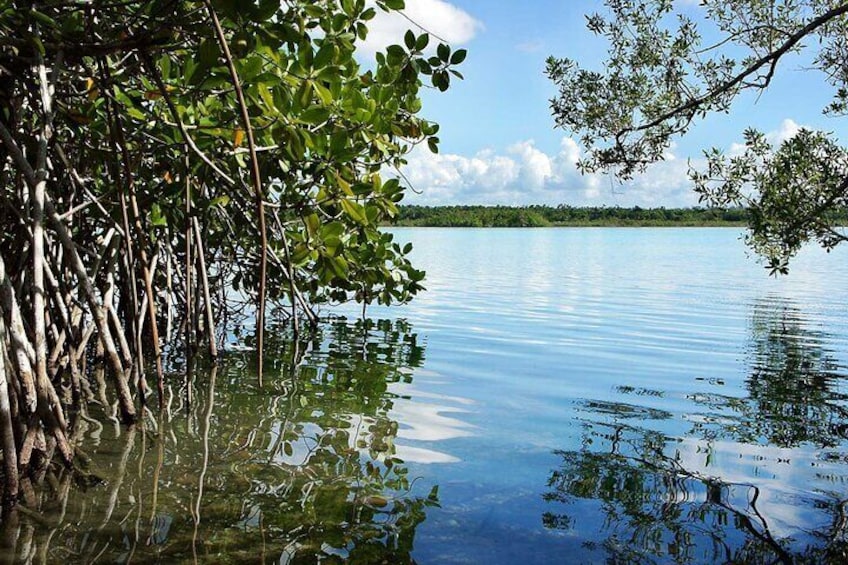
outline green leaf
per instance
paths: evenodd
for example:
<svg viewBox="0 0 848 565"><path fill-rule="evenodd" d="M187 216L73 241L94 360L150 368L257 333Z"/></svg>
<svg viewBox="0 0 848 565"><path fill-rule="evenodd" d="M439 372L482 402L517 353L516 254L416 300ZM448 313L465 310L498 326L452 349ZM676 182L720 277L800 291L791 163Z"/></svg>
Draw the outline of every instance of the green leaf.
<svg viewBox="0 0 848 565"><path fill-rule="evenodd" d="M308 215L304 218L304 222L306 226L308 234L314 238L319 229L321 224L320 219L316 213L313 213Z"/></svg>
<svg viewBox="0 0 848 565"><path fill-rule="evenodd" d="M384 182L381 189L384 194L392 194L401 190L400 184L398 178L391 178Z"/></svg>
<svg viewBox="0 0 848 565"><path fill-rule="evenodd" d="M217 206L226 207L230 202L230 196L224 194L213 198L210 202L211 207Z"/></svg>
<svg viewBox="0 0 848 565"><path fill-rule="evenodd" d="M38 36L30 36L29 39L34 45L36 49L42 57L46 55L46 50L41 40Z"/></svg>
<svg viewBox="0 0 848 565"><path fill-rule="evenodd" d="M416 42L414 47L416 51L422 51L426 48L429 43L430 37L428 33L424 33L417 38Z"/></svg>
<svg viewBox="0 0 848 565"><path fill-rule="evenodd" d="M368 31L367 27L363 23L359 22L356 26L357 36L362 41L366 40Z"/></svg>
<svg viewBox="0 0 848 565"><path fill-rule="evenodd" d="M334 100L334 97L331 91L323 85L318 82L314 83L315 90L321 100L323 104L328 106L332 104Z"/></svg>
<svg viewBox="0 0 848 565"><path fill-rule="evenodd" d="M42 24L53 28L58 27L56 22L54 19L39 11L34 9L30 9L29 14Z"/></svg>
<svg viewBox="0 0 848 565"><path fill-rule="evenodd" d="M378 223L379 219L381 215L381 210L378 206L371 204L365 205L365 210L368 223L372 225Z"/></svg>
<svg viewBox="0 0 848 565"><path fill-rule="evenodd" d="M454 65L462 63L466 59L467 53L467 49L460 49L455 51L450 58L450 64Z"/></svg>
<svg viewBox="0 0 848 565"><path fill-rule="evenodd" d="M367 216L364 207L357 202L347 199L342 199L340 203L343 210L348 216L356 222L363 225L367 224Z"/></svg>
<svg viewBox="0 0 848 565"><path fill-rule="evenodd" d="M336 156L342 153L347 146L349 135L346 131L341 130L332 134L331 138L330 149L332 154Z"/></svg>
<svg viewBox="0 0 848 565"><path fill-rule="evenodd" d="M325 11L323 7L319 5L315 4L307 4L304 8L307 15L315 18L319 18L324 15Z"/></svg>
<svg viewBox="0 0 848 565"><path fill-rule="evenodd" d="M354 194L351 188L350 183L343 178L339 173L334 171L334 175L338 185L346 195L351 196Z"/></svg>
<svg viewBox="0 0 848 565"><path fill-rule="evenodd" d="M449 46L443 43L440 43L437 48L437 55L441 62L448 63L450 56L450 50Z"/></svg>
<svg viewBox="0 0 848 565"><path fill-rule="evenodd" d="M319 69L328 65L334 58L335 52L337 48L329 41L326 40L315 56L313 63L314 68Z"/></svg>
<svg viewBox="0 0 848 565"><path fill-rule="evenodd" d="M313 82L309 80L302 81L302 83L297 92L295 99L299 103L301 108L304 108L308 106L312 99L313 87Z"/></svg>
<svg viewBox="0 0 848 565"><path fill-rule="evenodd" d="M407 53L401 46L397 45L390 45L387 49L387 62L389 66L398 66L405 61Z"/></svg>
<svg viewBox="0 0 848 565"><path fill-rule="evenodd" d="M407 110L411 113L414 114L418 113L422 108L422 99L416 98L408 102Z"/></svg>
<svg viewBox="0 0 848 565"><path fill-rule="evenodd" d="M272 90L264 85L259 85L258 92L261 99L264 105L263 109L264 113L277 113L277 107Z"/></svg>
<svg viewBox="0 0 848 565"><path fill-rule="evenodd" d="M349 271L349 265L343 257L339 256L326 257L327 263L336 277L347 280Z"/></svg>
<svg viewBox="0 0 848 565"><path fill-rule="evenodd" d="M133 118L140 121L146 121L147 117L143 112L134 107L128 107L124 109L128 115Z"/></svg>
<svg viewBox="0 0 848 565"><path fill-rule="evenodd" d="M263 59L258 56L252 56L242 61L239 71L239 78L243 81L249 81L261 73L264 63Z"/></svg>
<svg viewBox="0 0 848 565"><path fill-rule="evenodd" d="M258 8L256 11L256 16L255 20L257 23L261 23L271 18L280 8L280 4L279 0L259 0Z"/></svg>
<svg viewBox="0 0 848 565"><path fill-rule="evenodd" d="M301 243L295 246L292 252L292 262L297 265L301 265L306 262L309 256L310 250L307 246Z"/></svg>
<svg viewBox="0 0 848 565"><path fill-rule="evenodd" d="M163 215L161 209L159 205L154 202L151 206L150 219L151 225L156 226L162 227L167 226L167 220Z"/></svg>
<svg viewBox="0 0 848 565"><path fill-rule="evenodd" d="M326 240L332 238L336 238L340 237L345 230L344 225L338 221L334 221L329 223L322 226L320 231L322 239Z"/></svg>
<svg viewBox="0 0 848 565"><path fill-rule="evenodd" d="M198 50L198 61L202 67L211 67L217 65L219 56L222 55L217 41L211 40L203 40Z"/></svg>
<svg viewBox="0 0 848 565"><path fill-rule="evenodd" d="M442 92L446 91L449 87L449 81L450 81L448 73L444 71L438 71L433 73L432 80L432 84Z"/></svg>
<svg viewBox="0 0 848 565"><path fill-rule="evenodd" d="M170 76L171 72L171 60L169 55L165 54L159 60L158 64L161 76L166 82Z"/></svg>
<svg viewBox="0 0 848 565"><path fill-rule="evenodd" d="M328 109L322 106L315 105L310 107L301 113L300 118L302 121L310 124L319 124L329 120L330 113Z"/></svg>

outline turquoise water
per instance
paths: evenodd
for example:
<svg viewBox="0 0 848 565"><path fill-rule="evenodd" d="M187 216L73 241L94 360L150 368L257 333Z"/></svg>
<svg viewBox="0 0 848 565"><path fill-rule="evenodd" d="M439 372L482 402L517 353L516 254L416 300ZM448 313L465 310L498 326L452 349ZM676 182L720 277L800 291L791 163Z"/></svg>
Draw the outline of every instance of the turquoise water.
<svg viewBox="0 0 848 565"><path fill-rule="evenodd" d="M415 243L414 261L428 272L427 292L403 308L370 308L368 323L352 321L358 309L341 307L327 314L352 316L325 324L317 335L296 342L281 328L270 344L265 382L258 386L251 353L231 351L219 369L170 378L168 411L148 416L143 427L127 431L94 414L76 424L95 476L86 481L58 469L29 505L47 519L27 513L4 517L0 553L45 562L68 562L463 563L586 563L845 562L848 519L848 337L848 254L807 249L793 264L789 277L773 279L747 255L736 229L581 229L396 229L396 239Z"/></svg>

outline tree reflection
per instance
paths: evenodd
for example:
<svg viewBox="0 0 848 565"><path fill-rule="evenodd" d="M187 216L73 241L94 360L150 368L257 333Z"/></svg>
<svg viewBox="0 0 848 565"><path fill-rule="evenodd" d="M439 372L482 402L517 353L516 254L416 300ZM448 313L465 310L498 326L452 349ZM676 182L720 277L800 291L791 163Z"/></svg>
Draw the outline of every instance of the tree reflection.
<svg viewBox="0 0 848 565"><path fill-rule="evenodd" d="M751 338L748 348L748 359L751 369L745 383L748 395L743 399L717 393L693 395L693 401L715 410L723 410L735 420L735 425L705 423L696 427L696 431L708 438L728 438L747 443L760 443L783 447L811 444L821 447L836 447L848 437L848 395L845 391L846 375L826 346L828 335L805 327L803 317L797 308L785 302L763 301L755 304L751 324Z"/></svg>
<svg viewBox="0 0 848 565"><path fill-rule="evenodd" d="M666 438L634 428L604 429L600 426L591 426L589 436L599 439L619 434L619 450L599 451L612 445L608 442L590 449L558 453L562 458L561 467L553 471L548 482L549 490L544 496L547 501L567 505L544 515L543 522L548 528L565 529L579 528L579 517L599 510L603 516L603 533L591 535L596 541L587 544L605 552L612 563L648 563L670 561L678 563L795 563L843 563L848 557L848 541L846 537L846 500L824 495L811 502L832 516L830 527L782 536L772 533L768 516L759 507L760 488L754 484L725 480L686 469L675 456L666 454ZM570 507L575 507L574 512L562 512Z"/></svg>
<svg viewBox="0 0 848 565"><path fill-rule="evenodd" d="M148 413L144 426L113 437L94 420L81 420L80 427L94 448L90 470L71 473L59 468L49 470L43 484L33 487L33 496L18 513L2 516L4 558L26 560L32 551L45 556L48 562L141 561L331 563L335 562L390 563L410 562L416 528L425 519L427 507L437 504L437 488L413 487L406 465L395 455L394 441L399 424L389 416L396 395L392 384L411 380L413 369L423 362L423 347L405 322L335 323L300 342L281 332L272 343L280 353L271 361L277 374L267 368L264 388L257 385L249 354L230 353L221 370L187 383L176 377L170 389L169 410L158 418Z"/></svg>
<svg viewBox="0 0 848 565"><path fill-rule="evenodd" d="M557 452L562 464L550 474L545 498L552 508L542 519L549 529L573 531L589 539L585 546L603 554L609 563L848 563L848 499L843 486L848 479L845 452L846 395L841 391L847 374L824 345L828 336L807 329L797 309L783 304L761 303L754 310L749 351L750 372L745 382L747 394L743 399L721 394L699 394L688 397L703 413L692 419L697 425L683 437L672 437L666 431L674 416L659 409L615 402L586 402L579 408L584 413L581 449ZM662 403L662 392L623 387L619 392L647 402ZM781 472L789 476L788 484L777 478ZM717 451L724 464L714 462Z"/></svg>

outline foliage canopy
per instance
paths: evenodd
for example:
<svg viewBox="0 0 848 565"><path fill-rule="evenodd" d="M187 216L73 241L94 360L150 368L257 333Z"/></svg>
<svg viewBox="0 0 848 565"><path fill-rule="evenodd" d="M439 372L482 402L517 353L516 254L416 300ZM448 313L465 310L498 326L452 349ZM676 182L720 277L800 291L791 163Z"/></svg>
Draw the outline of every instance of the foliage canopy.
<svg viewBox="0 0 848 565"><path fill-rule="evenodd" d="M407 152L418 143L438 150L438 126L421 116L424 81L443 92L466 53L440 44L431 54L429 34L408 32L402 45L392 45L365 64L356 52L378 10L403 10L403 0L264 0L237 2L230 0L142 0L116 3L0 0L0 291L0 415L9 423L2 447L10 476L17 473L11 452L21 453L20 469L27 470L35 435L44 429L69 463L74 453L66 438L65 405L83 403L91 393L83 367L90 344L108 362L122 420L136 419L132 388L146 393L144 348L154 351L162 395L162 344L187 356L202 338L214 356L228 316L240 307L229 290L235 287L256 304L261 376L265 299L280 303L296 326L302 316L314 321L313 305L328 301L405 302L419 292L423 275L408 262L409 246L402 248L377 226L395 216L405 188L396 180L383 180L381 170L402 165Z"/></svg>
<svg viewBox="0 0 848 565"><path fill-rule="evenodd" d="M848 111L848 51L845 47L848 3L816 0L705 0L699 3L699 20L688 17L673 0L606 0L608 15L595 14L587 17L588 29L609 41L609 48L603 71L587 70L571 59L550 57L545 71L560 91L550 104L557 126L578 134L590 153L581 164L583 171L610 170L624 180L641 171L648 165L662 159L676 136L685 135L696 122L711 113L728 112L739 95L746 91L761 92L769 87L781 61L793 54L811 50L811 70L822 73L835 92L824 113L840 117ZM830 134L802 130L797 137L773 146L760 132L748 129L743 153L727 155L717 148L705 152L706 168L690 172L701 201L713 205L745 205L751 209L748 243L765 258L773 272L786 272L789 260L806 240L815 240L828 249L848 238L832 217L848 203L848 173L844 150Z"/></svg>

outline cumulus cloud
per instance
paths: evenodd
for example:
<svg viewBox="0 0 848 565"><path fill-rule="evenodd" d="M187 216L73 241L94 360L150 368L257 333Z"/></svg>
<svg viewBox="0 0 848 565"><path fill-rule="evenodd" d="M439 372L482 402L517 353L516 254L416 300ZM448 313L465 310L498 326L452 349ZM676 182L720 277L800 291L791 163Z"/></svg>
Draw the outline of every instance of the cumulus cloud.
<svg viewBox="0 0 848 565"><path fill-rule="evenodd" d="M766 140L771 144L775 146L779 145L785 141L793 138L804 126L799 125L792 119L787 118L783 120L778 128L765 134ZM742 142L736 142L730 145L729 152L732 155L739 155L745 152L745 144Z"/></svg>
<svg viewBox="0 0 848 565"><path fill-rule="evenodd" d="M778 144L793 138L799 132L802 127L793 120L788 118L783 120L778 130L769 133L768 137L771 142Z"/></svg>
<svg viewBox="0 0 848 565"><path fill-rule="evenodd" d="M402 13L385 13L377 7L377 16L368 24L369 32L366 40L359 47L366 52L373 53L393 44L403 44L403 38L406 31L412 28L417 34L423 31L429 32L443 39L452 45L460 45L468 42L483 28L483 24L468 13L445 0L406 0L406 7ZM375 7L374 1L368 1L369 6ZM437 42L434 37L430 44L435 45Z"/></svg>
<svg viewBox="0 0 848 565"><path fill-rule="evenodd" d="M584 206L599 206L686 207L699 205L688 176L690 165L697 169L706 165L703 158L687 158L678 154L674 144L664 154L665 160L653 165L632 180L622 183L605 174L581 174L576 166L584 152L573 138L564 137L555 151L543 151L532 139L516 142L501 152L486 148L470 157L456 154L432 154L421 146L411 153L403 173L419 194L409 194L407 203L431 205L468 204L503 205L538 204ZM778 143L795 136L802 127L791 119L784 119L776 129L765 134L771 143ZM745 150L742 143L732 143L727 148L731 155Z"/></svg>
<svg viewBox="0 0 848 565"><path fill-rule="evenodd" d="M581 175L576 166L582 151L577 142L565 136L556 152L547 153L538 147L532 139L513 144L502 154L487 148L470 157L453 154L432 154L424 150L414 151L403 173L420 194L411 194L407 202L426 205L459 204L515 205L522 204L565 204L577 206L593 205L648 206L692 206L698 202L691 190L687 175L688 166L686 159L676 159L672 153L669 159L652 167L644 174L625 184L621 184L605 175Z"/></svg>
<svg viewBox="0 0 848 565"><path fill-rule="evenodd" d="M553 178L553 158L549 156L534 146L534 142L531 140L515 144L508 149L509 153L513 155L519 164L519 172L518 179L523 186L532 191L543 190Z"/></svg>

